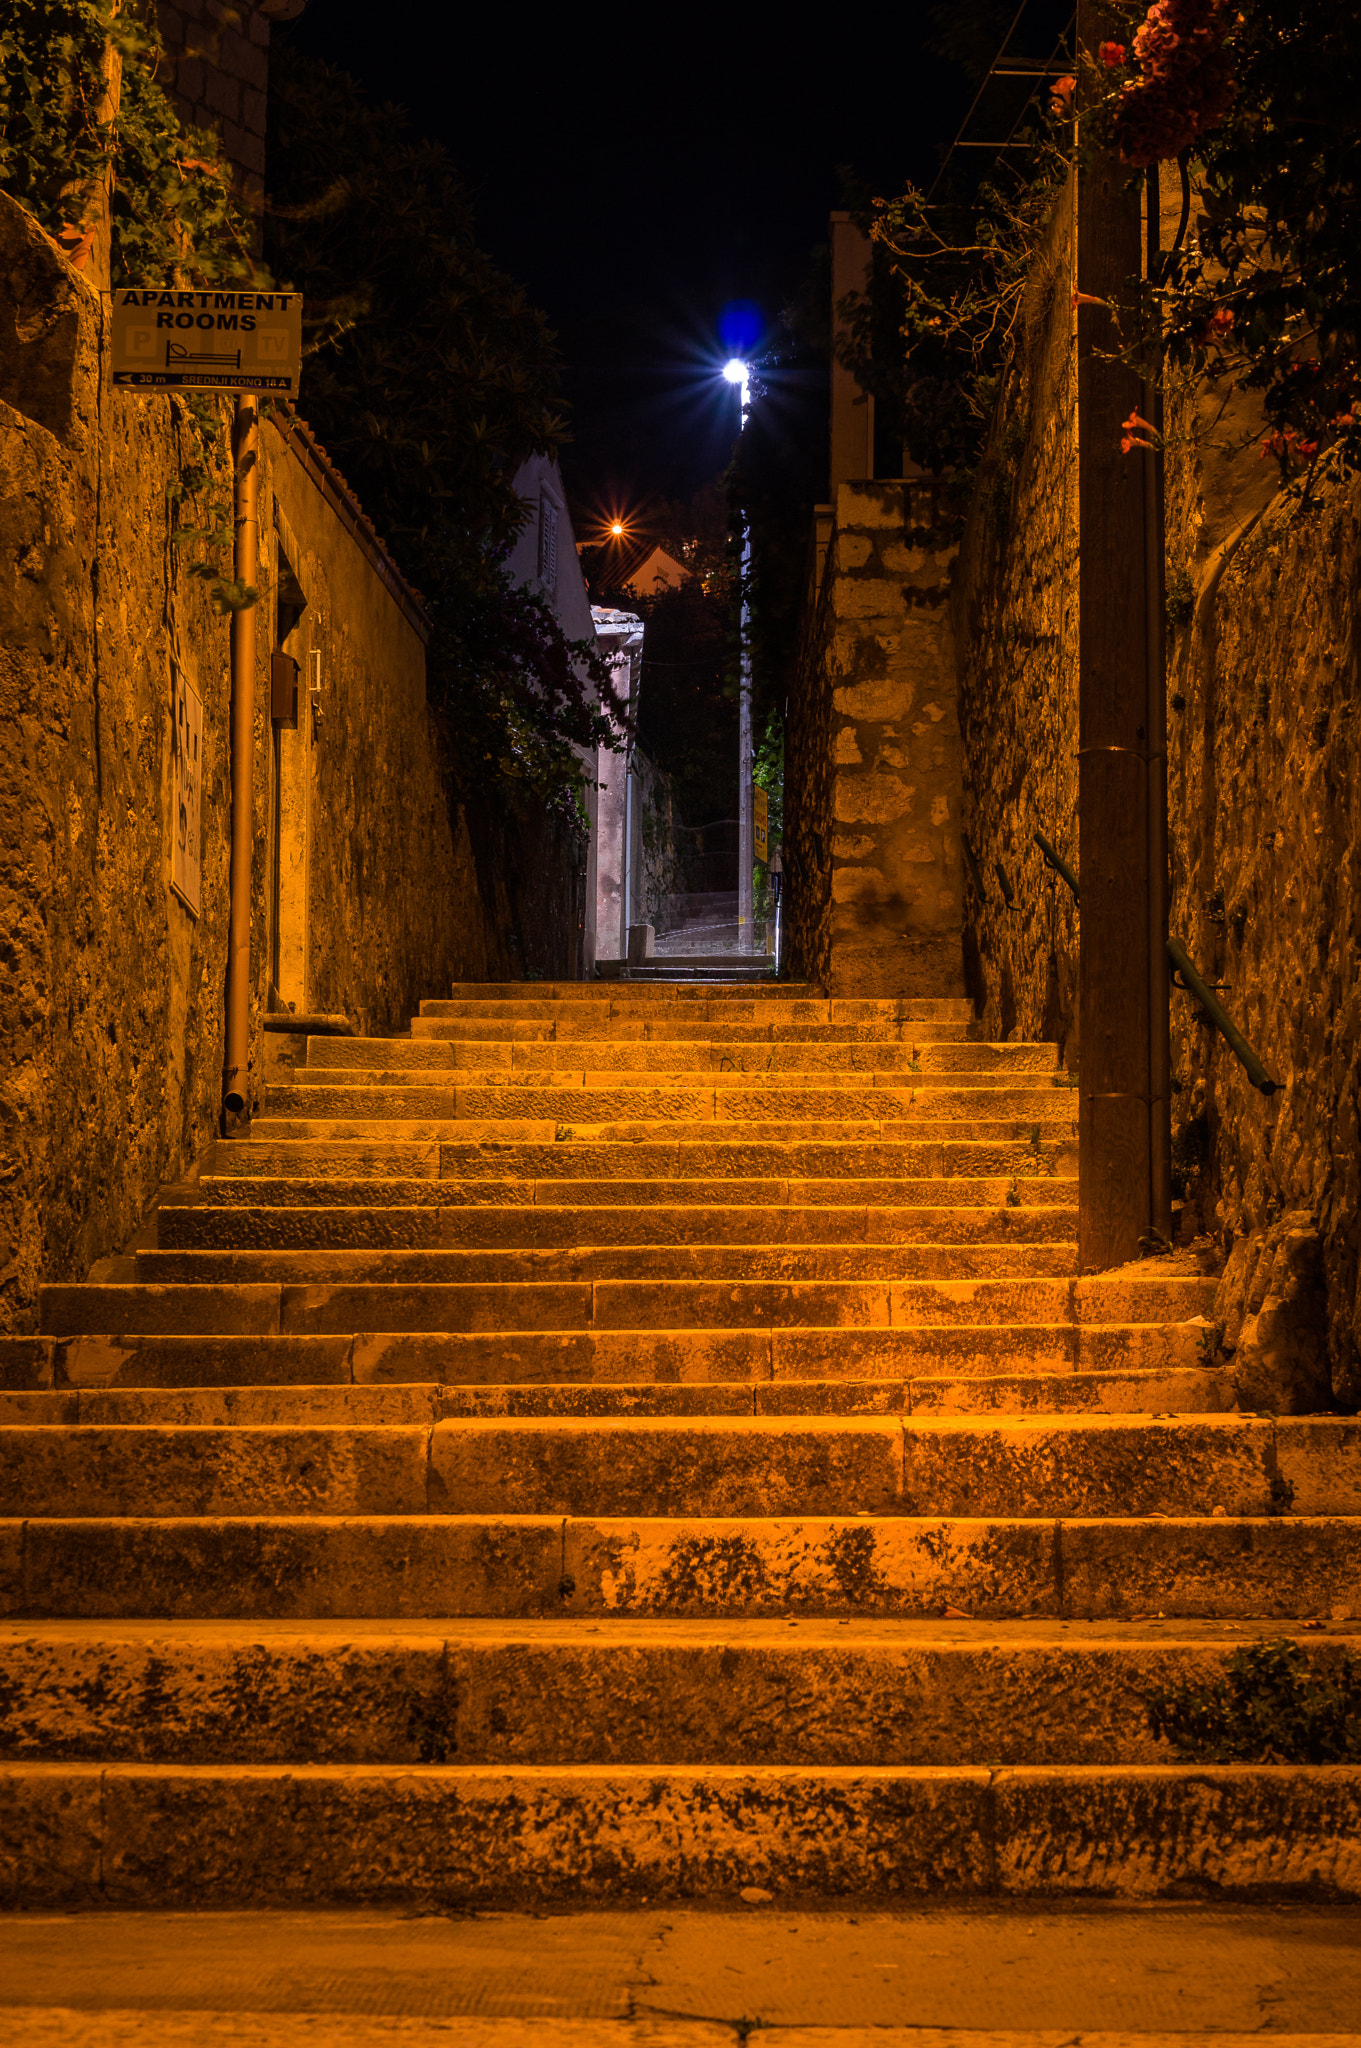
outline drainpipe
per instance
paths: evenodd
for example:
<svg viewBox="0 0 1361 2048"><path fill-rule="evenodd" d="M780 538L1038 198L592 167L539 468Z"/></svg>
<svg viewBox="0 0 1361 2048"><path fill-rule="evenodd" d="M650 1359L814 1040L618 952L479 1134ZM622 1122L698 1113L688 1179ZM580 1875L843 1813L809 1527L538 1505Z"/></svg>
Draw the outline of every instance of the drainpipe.
<svg viewBox="0 0 1361 2048"><path fill-rule="evenodd" d="M252 783L256 646L254 606L233 609L230 628L231 710L230 747L231 805L230 887L224 1076L223 1125L226 1134L249 1121L248 1073L253 825ZM252 393L237 394L234 430L234 574L238 582L255 585L258 565L258 398Z"/></svg>

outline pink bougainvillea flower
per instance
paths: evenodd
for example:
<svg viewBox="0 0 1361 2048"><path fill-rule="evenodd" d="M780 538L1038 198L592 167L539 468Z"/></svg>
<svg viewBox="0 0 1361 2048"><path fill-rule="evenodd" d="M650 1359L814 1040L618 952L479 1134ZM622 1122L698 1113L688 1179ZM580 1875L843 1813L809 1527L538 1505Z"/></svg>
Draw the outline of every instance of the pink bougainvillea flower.
<svg viewBox="0 0 1361 2048"><path fill-rule="evenodd" d="M1100 62L1107 68L1114 68L1124 63L1126 56L1126 46L1115 41L1103 41L1099 46L1098 54Z"/></svg>
<svg viewBox="0 0 1361 2048"><path fill-rule="evenodd" d="M1155 0L1133 41L1133 54L1141 73L1122 88L1112 128L1116 145L1125 162L1141 166L1177 156L1223 119L1236 94L1236 85L1223 41L1231 20L1224 0Z"/></svg>

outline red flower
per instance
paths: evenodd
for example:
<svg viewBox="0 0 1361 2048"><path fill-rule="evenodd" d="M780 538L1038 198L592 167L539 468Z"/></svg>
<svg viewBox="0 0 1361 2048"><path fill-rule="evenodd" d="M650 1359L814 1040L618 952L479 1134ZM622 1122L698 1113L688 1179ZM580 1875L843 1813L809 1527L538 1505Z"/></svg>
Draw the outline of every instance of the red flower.
<svg viewBox="0 0 1361 2048"><path fill-rule="evenodd" d="M1153 424L1142 418L1136 411L1132 411L1129 417L1121 423L1122 431L1127 433L1137 431L1153 434L1157 432Z"/></svg>
<svg viewBox="0 0 1361 2048"><path fill-rule="evenodd" d="M1233 311L1227 308L1221 308L1212 315L1209 322L1210 329L1217 335L1224 335L1231 331L1235 323L1235 317Z"/></svg>
<svg viewBox="0 0 1361 2048"><path fill-rule="evenodd" d="M1089 305L1103 307L1107 307L1109 303L1105 299L1075 290L1072 294L1071 305L1075 308L1081 305Z"/></svg>
<svg viewBox="0 0 1361 2048"><path fill-rule="evenodd" d="M1142 74L1123 87L1114 117L1114 136L1123 159L1132 165L1143 165L1177 156L1223 118L1237 90L1223 45L1228 22L1225 0L1156 0L1134 39L1133 52Z"/></svg>
<svg viewBox="0 0 1361 2048"><path fill-rule="evenodd" d="M1297 442L1296 452L1302 456L1311 457L1317 453L1319 444L1315 441L1305 441L1301 440Z"/></svg>
<svg viewBox="0 0 1361 2048"><path fill-rule="evenodd" d="M1073 110L1072 103L1077 79L1070 75L1066 75L1055 80L1051 88L1050 112L1057 119L1070 118Z"/></svg>
<svg viewBox="0 0 1361 2048"><path fill-rule="evenodd" d="M1112 41L1104 41L1099 46L1098 54L1100 62L1108 68L1114 68L1124 63L1126 56L1125 45Z"/></svg>

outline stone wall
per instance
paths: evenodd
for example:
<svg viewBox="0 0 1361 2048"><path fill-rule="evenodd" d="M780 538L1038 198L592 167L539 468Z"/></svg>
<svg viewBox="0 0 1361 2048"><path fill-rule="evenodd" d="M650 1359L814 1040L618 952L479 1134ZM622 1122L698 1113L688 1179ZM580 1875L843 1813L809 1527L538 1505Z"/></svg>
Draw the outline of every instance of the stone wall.
<svg viewBox="0 0 1361 2048"><path fill-rule="evenodd" d="M19 205L0 194L0 544L20 573L0 583L0 1064L0 1330L31 1328L40 1284L76 1277L129 1242L160 1188L192 1168L220 1127L230 806L228 629L185 555L170 550L171 489L199 452L177 399L111 390L100 364L101 303ZM568 977L579 972L585 842L542 804L451 803L437 726L426 704L419 609L339 479L303 430L279 421L261 427L261 560L255 717L251 1102L260 1103L261 1016L277 969L276 932L292 917L295 1007L344 1012L365 1031L400 1030L420 1000L461 978ZM171 891L173 646L203 709L200 913ZM298 714L274 724L268 674L276 639L300 661ZM207 496L231 505L227 403L222 402ZM315 674L322 717L314 724L309 686ZM276 882L274 853L294 851Z"/></svg>
<svg viewBox="0 0 1361 2048"><path fill-rule="evenodd" d="M1167 504L1170 922L1281 1089L1263 1098L1184 992L1172 994L1173 1138L1181 1235L1207 1232L1227 1260L1217 1310L1246 1401L1285 1408L1361 1401L1359 1072L1361 1064L1361 735L1353 709L1361 686L1355 594L1361 574L1361 486L1324 484L1306 508L1279 495L1274 467L1257 459L1260 422L1253 403L1203 383L1173 383L1168 399ZM1076 606L1070 202L1063 200L1033 275L961 549L954 600L965 750L965 827L979 877L967 892L966 972L987 1035L1049 1038L1076 1071L1077 913L1033 845L1041 830L1080 874L1076 811ZM1164 190L1164 240L1171 238L1177 194ZM996 866L1004 868L1015 900L1009 909Z"/></svg>
<svg viewBox="0 0 1361 2048"><path fill-rule="evenodd" d="M954 544L928 486L883 482L840 484L822 586L803 651L788 748L800 763L788 834L792 874L792 964L836 996L950 996L962 994L960 811L961 767L955 666L948 601Z"/></svg>
<svg viewBox="0 0 1361 2048"><path fill-rule="evenodd" d="M257 213L263 206L265 162L265 113L271 21L289 18L302 12L307 0L158 0L157 14L164 50L161 79L182 122L217 132L225 156L233 166L240 196Z"/></svg>
<svg viewBox="0 0 1361 2048"><path fill-rule="evenodd" d="M1072 306L1072 199L1064 196L1028 286L956 564L952 601L959 669L966 879L964 949L966 983L986 1038L1031 1037L1055 1041L1076 1072L1077 917L1075 903L1033 842L1042 833L1074 869L1081 869L1077 831L1077 560L1075 335Z"/></svg>

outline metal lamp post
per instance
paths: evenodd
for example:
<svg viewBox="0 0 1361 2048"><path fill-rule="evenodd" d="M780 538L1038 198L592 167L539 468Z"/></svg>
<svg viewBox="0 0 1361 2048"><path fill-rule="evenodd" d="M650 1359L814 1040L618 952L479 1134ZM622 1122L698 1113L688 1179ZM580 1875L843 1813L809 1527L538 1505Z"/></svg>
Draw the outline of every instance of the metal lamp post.
<svg viewBox="0 0 1361 2048"><path fill-rule="evenodd" d="M739 701L739 828L738 873L738 953L749 956L754 950L754 845L752 701L749 615L750 529L744 531L741 566ZM722 375L739 390L741 421L745 427L750 391L750 373L748 363L737 357L726 362Z"/></svg>

